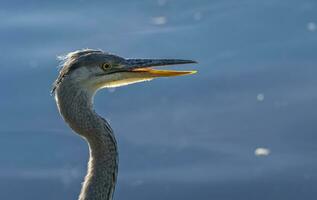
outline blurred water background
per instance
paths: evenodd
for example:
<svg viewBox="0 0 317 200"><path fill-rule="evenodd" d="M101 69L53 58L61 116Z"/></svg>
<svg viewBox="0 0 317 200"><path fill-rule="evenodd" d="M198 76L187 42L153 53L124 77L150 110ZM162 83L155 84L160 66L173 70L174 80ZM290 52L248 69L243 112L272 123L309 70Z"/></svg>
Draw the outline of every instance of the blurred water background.
<svg viewBox="0 0 317 200"><path fill-rule="evenodd" d="M250 199L265 200L314 200L317 195L317 122L317 95L316 91L317 77L317 2L313 0L186 0L90 1L86 0L68 1L19 1L1 1L0 16L1 73L0 78L0 199L20 200L25 199L68 200L77 198L86 169L88 151L86 143L68 128L58 114L54 100L50 93L51 85L58 73L56 56L78 49L87 48L99 48L125 57L148 58L180 58L197 60L200 64L177 67L183 69L198 69L199 73L193 76L153 81L99 92L95 100L97 112L109 120L115 131L119 145L120 157L119 178L114 199L159 200L163 199L240 200Z"/></svg>

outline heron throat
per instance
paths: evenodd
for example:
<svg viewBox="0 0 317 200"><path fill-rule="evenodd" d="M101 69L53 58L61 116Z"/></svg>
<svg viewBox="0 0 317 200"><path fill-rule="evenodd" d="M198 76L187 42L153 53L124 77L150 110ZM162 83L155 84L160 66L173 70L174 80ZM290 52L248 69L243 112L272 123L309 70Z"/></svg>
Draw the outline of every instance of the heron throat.
<svg viewBox="0 0 317 200"><path fill-rule="evenodd" d="M118 154L116 141L112 130L107 121L98 115L93 108L93 98L96 91L90 91L77 85L70 80L65 80L56 88L55 95L56 102L60 113L66 122L75 132L81 136L88 142L90 155L88 165L87 174L84 181L79 198L79 200L112 200L117 176L118 164Z"/></svg>

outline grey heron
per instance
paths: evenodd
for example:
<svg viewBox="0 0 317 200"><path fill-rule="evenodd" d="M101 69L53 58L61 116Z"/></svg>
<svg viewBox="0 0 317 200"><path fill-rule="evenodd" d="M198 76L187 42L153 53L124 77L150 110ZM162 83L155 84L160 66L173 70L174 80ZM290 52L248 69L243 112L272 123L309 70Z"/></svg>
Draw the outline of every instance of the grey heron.
<svg viewBox="0 0 317 200"><path fill-rule="evenodd" d="M100 50L85 49L69 53L65 57L57 79L53 85L53 91L58 109L64 120L73 130L87 141L90 154L87 173L79 196L79 200L112 200L117 176L118 166L118 156L116 139L110 126L107 121L96 113L93 107L93 98L95 94L99 89L106 88L117 87L134 83L151 80L160 77L168 77L192 74L197 71L186 71L164 70L153 69L152 67L158 66L182 64L197 63L191 60L169 59L126 59L122 57L104 52Z"/></svg>

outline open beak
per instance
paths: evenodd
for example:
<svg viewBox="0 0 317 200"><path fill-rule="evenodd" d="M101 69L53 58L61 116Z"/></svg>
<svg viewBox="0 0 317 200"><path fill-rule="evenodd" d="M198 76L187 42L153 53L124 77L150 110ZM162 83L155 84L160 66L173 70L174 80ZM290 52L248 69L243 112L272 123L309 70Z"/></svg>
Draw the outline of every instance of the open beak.
<svg viewBox="0 0 317 200"><path fill-rule="evenodd" d="M186 64L195 63L197 63L198 62L190 60L170 59L127 59L126 61L126 65L127 69L131 72L135 72L145 77L150 77L154 78L159 77L164 77L179 76L193 74L197 72L198 71L187 71L167 70L161 70L151 68L153 67L160 66Z"/></svg>

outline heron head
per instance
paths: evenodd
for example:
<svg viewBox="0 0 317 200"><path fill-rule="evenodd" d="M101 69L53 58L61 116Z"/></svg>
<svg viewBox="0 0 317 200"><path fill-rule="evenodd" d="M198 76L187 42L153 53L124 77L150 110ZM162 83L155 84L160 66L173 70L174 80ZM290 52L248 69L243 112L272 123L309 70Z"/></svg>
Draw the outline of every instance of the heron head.
<svg viewBox="0 0 317 200"><path fill-rule="evenodd" d="M160 70L154 69L151 67L160 66L181 64L196 63L195 61L190 60L168 59L127 59L98 50L87 49L68 53L63 59L64 61L59 76L55 82L53 88L53 92L66 78L74 83L95 91L102 88L106 88L117 87L139 82L150 80L160 77L166 77L186 75L195 73L197 71L188 71Z"/></svg>

